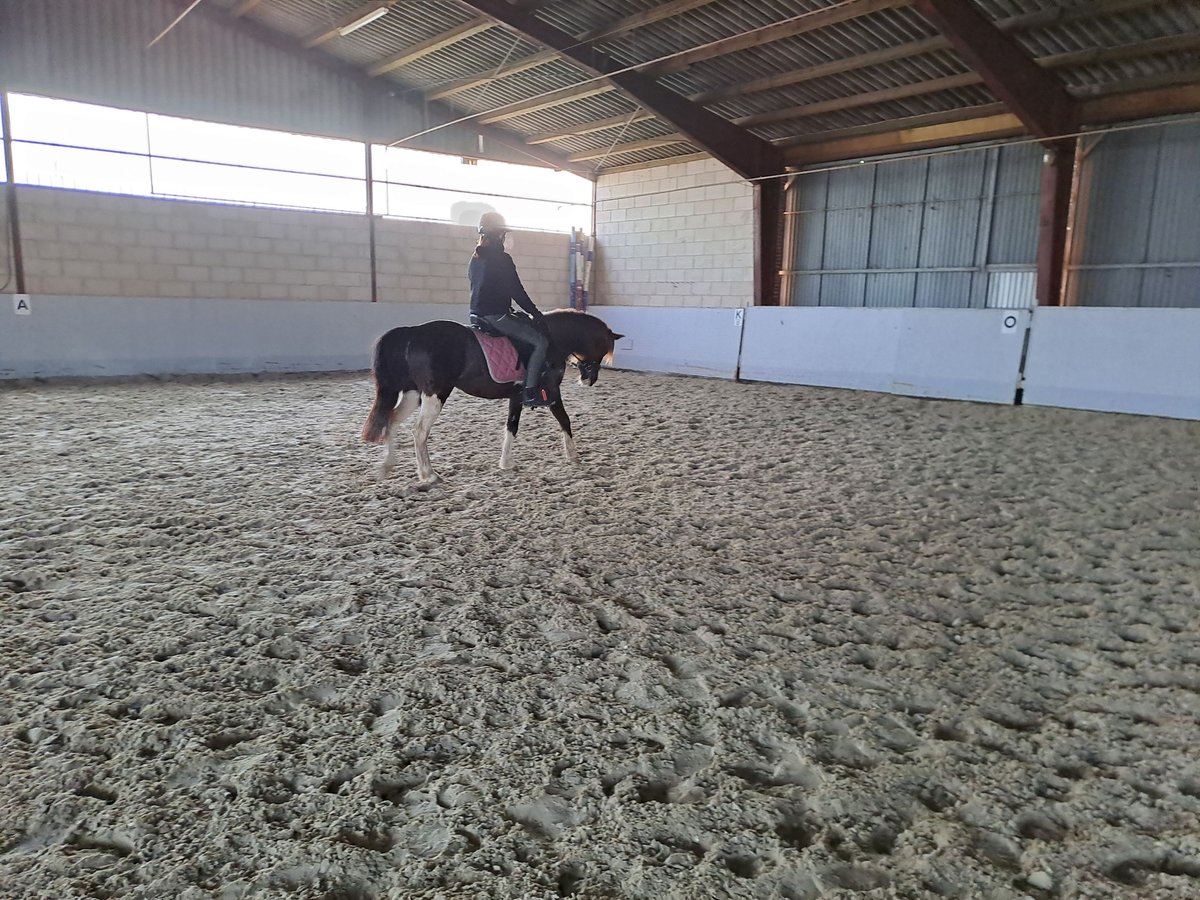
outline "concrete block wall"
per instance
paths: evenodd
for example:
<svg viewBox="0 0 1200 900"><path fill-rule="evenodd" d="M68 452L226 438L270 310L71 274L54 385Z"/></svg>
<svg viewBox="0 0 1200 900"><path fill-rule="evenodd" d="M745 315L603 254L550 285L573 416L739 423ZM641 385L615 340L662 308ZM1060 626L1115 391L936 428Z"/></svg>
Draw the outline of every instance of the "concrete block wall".
<svg viewBox="0 0 1200 900"><path fill-rule="evenodd" d="M467 304L469 296L466 270L478 238L476 228L449 224L383 218L377 224L376 235L379 300L390 302ZM510 235L506 244L517 265L524 286L536 304L545 311L566 304L567 251L569 240L563 233L517 232Z"/></svg>
<svg viewBox="0 0 1200 900"><path fill-rule="evenodd" d="M28 293L81 296L370 301L369 221L362 215L238 206L24 186L17 190ZM377 275L381 302L467 304L466 267L476 239L475 229L447 224L385 219L377 222ZM511 236L512 252L530 295L544 309L561 306L566 293L567 235L529 232Z"/></svg>
<svg viewBox="0 0 1200 900"><path fill-rule="evenodd" d="M596 192L596 235L597 255L593 303L627 306L738 307L754 305L754 231L752 187L715 160L699 160L600 177Z"/></svg>
<svg viewBox="0 0 1200 900"><path fill-rule="evenodd" d="M367 219L361 215L282 210L137 197L38 187L18 188L19 214L28 293L44 294L145 297L370 300L370 279Z"/></svg>

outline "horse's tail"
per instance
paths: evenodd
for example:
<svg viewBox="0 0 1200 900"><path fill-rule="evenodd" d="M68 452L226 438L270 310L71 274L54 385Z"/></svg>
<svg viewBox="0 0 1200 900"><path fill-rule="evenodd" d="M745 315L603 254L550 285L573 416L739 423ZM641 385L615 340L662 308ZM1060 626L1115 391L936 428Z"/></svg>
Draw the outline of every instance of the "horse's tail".
<svg viewBox="0 0 1200 900"><path fill-rule="evenodd" d="M372 371L376 384L375 400L361 432L363 440L369 443L381 443L386 435L391 415L406 384L410 379L407 360L408 328L392 328L375 343Z"/></svg>

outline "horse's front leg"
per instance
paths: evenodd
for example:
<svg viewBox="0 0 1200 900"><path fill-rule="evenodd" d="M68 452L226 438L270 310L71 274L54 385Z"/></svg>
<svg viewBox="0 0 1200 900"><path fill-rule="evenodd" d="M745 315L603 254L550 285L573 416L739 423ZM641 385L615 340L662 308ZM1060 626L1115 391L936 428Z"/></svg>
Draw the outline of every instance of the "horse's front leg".
<svg viewBox="0 0 1200 900"><path fill-rule="evenodd" d="M509 470L513 468L512 451L519 425L522 409L522 400L519 393L510 398L508 416L502 444L499 466L501 470Z"/></svg>
<svg viewBox="0 0 1200 900"><path fill-rule="evenodd" d="M564 452L568 461L574 463L579 463L579 457L573 437L570 420L563 404L561 396L557 396L550 407L551 411L561 427L562 432Z"/></svg>
<svg viewBox="0 0 1200 900"><path fill-rule="evenodd" d="M428 438L433 425L439 415L445 401L441 397L434 395L422 395L420 407L414 427L414 442L419 485L432 485L439 480L431 464L428 448Z"/></svg>

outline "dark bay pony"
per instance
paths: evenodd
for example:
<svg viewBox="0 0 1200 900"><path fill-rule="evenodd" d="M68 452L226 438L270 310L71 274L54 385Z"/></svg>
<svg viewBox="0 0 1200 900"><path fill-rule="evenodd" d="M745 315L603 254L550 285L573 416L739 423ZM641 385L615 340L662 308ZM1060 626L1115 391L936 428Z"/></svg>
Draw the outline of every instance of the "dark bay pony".
<svg viewBox="0 0 1200 900"><path fill-rule="evenodd" d="M381 474L389 475L395 464L395 439L399 424L419 406L419 412L413 429L419 486L428 486L439 480L430 462L427 444L429 433L445 402L455 388L484 399L509 399L509 410L499 467L512 468L512 449L522 413L522 383L498 383L491 378L484 354L472 329L450 321L435 321L416 326L393 328L376 342L373 369L376 386L376 399L362 431L363 440L372 443L387 443ZM604 322L594 316L568 309L552 311L545 316L550 341L544 385L553 397L550 409L562 429L565 455L570 462L578 462L569 417L564 409L559 389L568 363L578 365L580 384L594 385L602 362L611 361L615 343L622 335L613 333Z"/></svg>

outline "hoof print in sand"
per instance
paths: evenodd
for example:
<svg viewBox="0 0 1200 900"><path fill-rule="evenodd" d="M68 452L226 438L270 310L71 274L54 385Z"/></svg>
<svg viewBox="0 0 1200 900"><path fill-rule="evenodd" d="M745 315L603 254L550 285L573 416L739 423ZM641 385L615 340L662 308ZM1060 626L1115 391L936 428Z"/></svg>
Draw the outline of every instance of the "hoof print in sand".
<svg viewBox="0 0 1200 900"><path fill-rule="evenodd" d="M522 826L530 833L542 838L555 840L563 836L565 831L582 823L586 818L583 813L575 809L559 798L547 796L535 801L513 805L506 808L505 813L506 817Z"/></svg>

